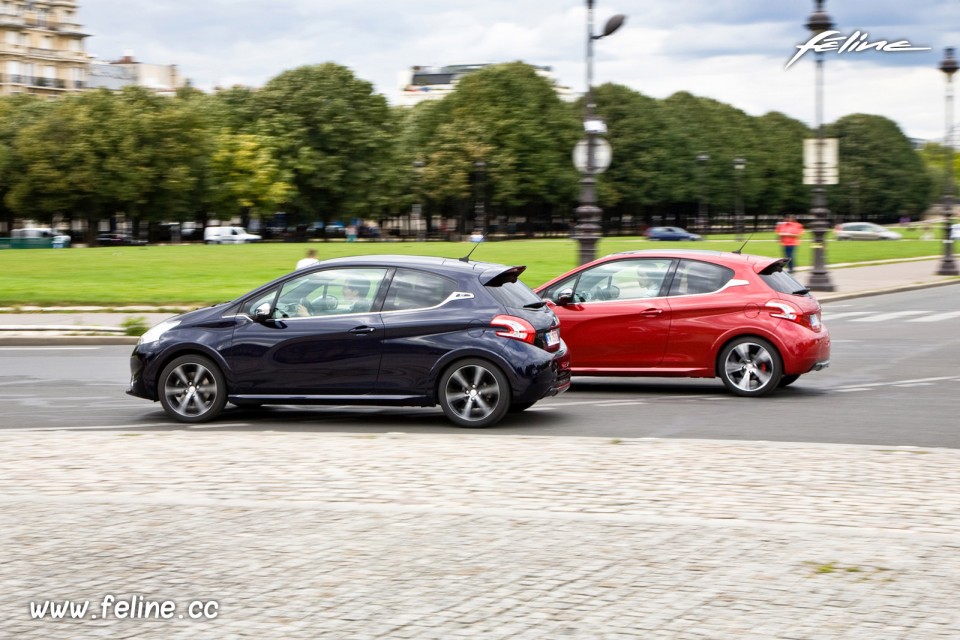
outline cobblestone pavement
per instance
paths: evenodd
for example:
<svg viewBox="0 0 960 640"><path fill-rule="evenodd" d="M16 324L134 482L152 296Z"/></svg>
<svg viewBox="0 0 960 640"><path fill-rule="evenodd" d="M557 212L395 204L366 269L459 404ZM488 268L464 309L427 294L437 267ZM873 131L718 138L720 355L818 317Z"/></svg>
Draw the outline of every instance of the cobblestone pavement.
<svg viewBox="0 0 960 640"><path fill-rule="evenodd" d="M960 585L960 450L806 444L463 435L251 433L186 431L162 433L22 432L0 436L0 638L219 638L540 638L815 639L959 638L960 618L955 599ZM101 604L108 594L120 600L175 602L172 620L102 618ZM91 601L84 620L32 619L30 604ZM213 619L190 620L188 603L214 600Z"/></svg>

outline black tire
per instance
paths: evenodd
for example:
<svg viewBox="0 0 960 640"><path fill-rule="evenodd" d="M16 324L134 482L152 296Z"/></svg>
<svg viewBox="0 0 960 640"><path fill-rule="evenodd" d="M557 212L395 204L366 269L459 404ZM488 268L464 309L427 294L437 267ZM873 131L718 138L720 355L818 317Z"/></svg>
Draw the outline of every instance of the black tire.
<svg viewBox="0 0 960 640"><path fill-rule="evenodd" d="M475 358L470 358L456 362L446 369L440 379L438 387L438 397L440 406L448 419L458 426L472 428L483 428L492 426L500 421L506 414L510 407L511 391L508 381L499 368L487 361Z"/></svg>
<svg viewBox="0 0 960 640"><path fill-rule="evenodd" d="M780 355L769 341L757 337L741 337L729 343L721 352L718 360L717 373L729 391L737 395L748 397L764 396L776 390L782 378L783 367Z"/></svg>
<svg viewBox="0 0 960 640"><path fill-rule="evenodd" d="M800 376L799 374L793 374L791 375L784 375L781 379L778 385L779 388L783 388L788 386L792 384L798 380Z"/></svg>
<svg viewBox="0 0 960 640"><path fill-rule="evenodd" d="M227 390L224 376L216 364L204 356L191 354L179 357L170 362L163 370L158 382L158 395L164 410L171 418L184 423L202 423L216 418L222 411L227 401Z"/></svg>

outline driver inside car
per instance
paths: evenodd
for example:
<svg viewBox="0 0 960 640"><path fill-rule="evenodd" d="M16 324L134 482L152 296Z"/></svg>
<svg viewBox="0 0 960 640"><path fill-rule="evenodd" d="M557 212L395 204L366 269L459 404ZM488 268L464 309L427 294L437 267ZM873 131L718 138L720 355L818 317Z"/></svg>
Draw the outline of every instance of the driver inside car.
<svg viewBox="0 0 960 640"><path fill-rule="evenodd" d="M656 297L659 293L661 286L659 282L655 281L646 270L642 267L637 267L637 282L639 289L639 297Z"/></svg>

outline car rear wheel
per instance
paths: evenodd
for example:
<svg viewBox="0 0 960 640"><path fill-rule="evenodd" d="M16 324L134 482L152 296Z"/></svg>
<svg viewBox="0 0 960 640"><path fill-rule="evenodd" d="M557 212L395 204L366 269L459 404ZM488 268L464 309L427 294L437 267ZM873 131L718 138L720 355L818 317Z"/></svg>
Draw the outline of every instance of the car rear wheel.
<svg viewBox="0 0 960 640"><path fill-rule="evenodd" d="M511 392L507 379L497 367L486 361L479 359L465 359L455 363L448 368L441 377L439 388L439 402L444 413L449 420L461 427L481 428L492 426L501 420L510 408Z"/></svg>
<svg viewBox="0 0 960 640"><path fill-rule="evenodd" d="M218 367L208 358L198 355L186 355L175 359L166 366L161 374L158 385L159 398L164 410L171 418L183 423L197 423L211 420L220 414L227 402L227 391L224 377Z"/></svg>
<svg viewBox="0 0 960 640"><path fill-rule="evenodd" d="M726 387L736 395L750 397L763 396L775 390L782 379L782 365L780 357L774 346L762 338L750 337L743 337L730 342L722 351L719 359L718 374Z"/></svg>

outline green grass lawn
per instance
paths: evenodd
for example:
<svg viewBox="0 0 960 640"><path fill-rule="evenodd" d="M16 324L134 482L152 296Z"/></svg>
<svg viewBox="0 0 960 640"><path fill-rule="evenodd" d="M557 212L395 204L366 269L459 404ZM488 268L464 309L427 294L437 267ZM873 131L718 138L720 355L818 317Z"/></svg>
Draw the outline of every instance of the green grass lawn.
<svg viewBox="0 0 960 640"><path fill-rule="evenodd" d="M347 243L340 241L312 243L265 243L250 245L194 245L12 250L0 250L0 306L11 307L25 306L90 305L113 307L126 305L199 306L229 300L291 270L309 246L318 249L320 259L352 255L379 254L419 254L459 258L474 246L466 242L369 242ZM567 238L486 242L475 250L471 259L508 264L524 264L528 267L522 279L533 287L577 265L578 243ZM939 255L943 247L939 240L918 240L919 230L907 230L905 240L890 242L828 242L826 255L830 264ZM742 245L730 236L711 236L704 242L656 243L638 237L604 238L599 242L597 256L620 251L661 247L733 250ZM755 234L743 252L773 256L781 253L772 233ZM807 234L797 256L800 267L811 263L811 234Z"/></svg>

